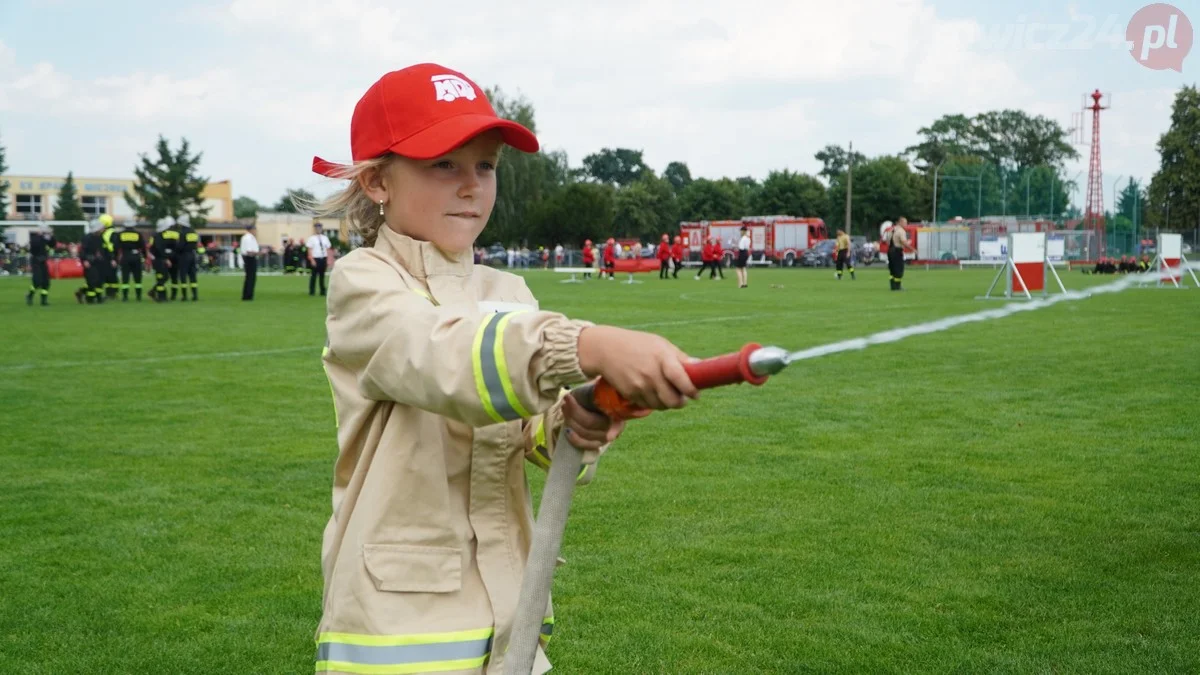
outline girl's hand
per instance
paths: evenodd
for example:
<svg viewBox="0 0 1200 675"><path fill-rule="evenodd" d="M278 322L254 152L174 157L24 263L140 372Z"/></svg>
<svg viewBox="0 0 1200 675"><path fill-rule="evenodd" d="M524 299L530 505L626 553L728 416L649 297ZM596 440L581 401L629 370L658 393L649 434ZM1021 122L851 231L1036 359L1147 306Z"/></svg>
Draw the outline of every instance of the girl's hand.
<svg viewBox="0 0 1200 675"><path fill-rule="evenodd" d="M602 414L588 411L571 396L567 394L564 398L562 409L564 420L564 428L563 433L567 433L571 443L580 450L598 450L602 447L611 443L621 434L625 425L625 421L614 421Z"/></svg>

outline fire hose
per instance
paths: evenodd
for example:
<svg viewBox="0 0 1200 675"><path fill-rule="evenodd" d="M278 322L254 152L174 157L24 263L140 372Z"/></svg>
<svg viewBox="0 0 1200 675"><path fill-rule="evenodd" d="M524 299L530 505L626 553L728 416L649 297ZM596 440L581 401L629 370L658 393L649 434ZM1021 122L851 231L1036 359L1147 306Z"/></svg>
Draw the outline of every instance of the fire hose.
<svg viewBox="0 0 1200 675"><path fill-rule="evenodd" d="M582 453L569 442L567 434L560 432L543 492L506 658L505 675L529 675L533 668L544 615L549 603L550 591L576 481L582 467ZM698 390L745 382L758 386L788 365L789 355L784 349L750 343L737 352L688 364L683 367ZM572 390L570 394L587 409L604 414L615 420L625 420L649 414L624 398L605 380L601 379L592 384Z"/></svg>

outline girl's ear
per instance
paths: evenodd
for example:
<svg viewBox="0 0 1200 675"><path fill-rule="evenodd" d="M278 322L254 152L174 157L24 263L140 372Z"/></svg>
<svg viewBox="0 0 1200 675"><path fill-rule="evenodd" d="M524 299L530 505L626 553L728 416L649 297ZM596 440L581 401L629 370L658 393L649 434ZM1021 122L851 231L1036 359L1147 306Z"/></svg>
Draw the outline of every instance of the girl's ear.
<svg viewBox="0 0 1200 675"><path fill-rule="evenodd" d="M364 171L358 176L357 180L364 193L374 202L388 202L388 194L387 187L384 181L384 170L386 165L382 166L369 168Z"/></svg>

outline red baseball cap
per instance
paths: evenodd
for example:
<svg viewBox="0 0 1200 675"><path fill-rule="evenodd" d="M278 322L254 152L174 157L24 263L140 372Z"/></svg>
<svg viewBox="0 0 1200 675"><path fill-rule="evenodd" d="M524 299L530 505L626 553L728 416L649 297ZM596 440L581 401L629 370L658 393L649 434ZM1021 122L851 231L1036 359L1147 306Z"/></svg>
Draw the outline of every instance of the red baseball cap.
<svg viewBox="0 0 1200 675"><path fill-rule="evenodd" d="M369 88L356 105L351 122L351 154L354 162L380 157L389 152L413 159L431 159L451 151L486 130L500 129L505 143L530 154L539 150L539 143L532 132L518 123L498 117L483 91L472 81L461 73L437 64L424 63L387 73ZM318 174L338 178L349 167L314 157L312 170Z"/></svg>

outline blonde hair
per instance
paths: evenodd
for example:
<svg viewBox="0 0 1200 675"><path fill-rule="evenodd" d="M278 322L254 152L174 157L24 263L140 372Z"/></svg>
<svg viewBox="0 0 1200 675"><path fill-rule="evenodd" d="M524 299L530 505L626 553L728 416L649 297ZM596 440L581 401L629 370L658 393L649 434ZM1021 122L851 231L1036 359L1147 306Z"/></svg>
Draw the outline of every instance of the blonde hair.
<svg viewBox="0 0 1200 675"><path fill-rule="evenodd" d="M344 218L348 220L351 231L361 236L366 246L373 246L377 238L380 228L385 226L385 218L380 213L379 205L368 197L358 178L373 170L381 171L395 159L395 155L389 153L380 157L357 162L343 170L336 172L333 178L351 181L348 186L322 200L309 200L302 197L292 196L293 202L300 211L320 218Z"/></svg>

